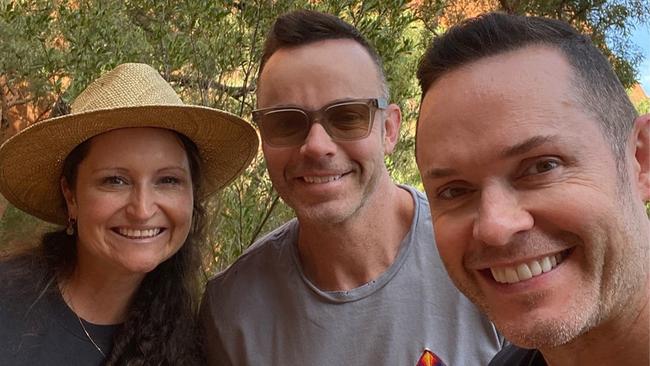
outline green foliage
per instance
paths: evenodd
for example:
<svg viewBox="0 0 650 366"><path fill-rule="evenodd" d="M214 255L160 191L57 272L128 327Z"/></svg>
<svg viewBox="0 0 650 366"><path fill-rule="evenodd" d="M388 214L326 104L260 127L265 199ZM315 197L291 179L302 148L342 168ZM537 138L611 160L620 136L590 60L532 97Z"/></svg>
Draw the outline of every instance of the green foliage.
<svg viewBox="0 0 650 366"><path fill-rule="evenodd" d="M310 8L335 14L357 26L382 56L391 93L391 100L401 106L403 114L401 139L395 152L385 159L391 173L397 181L422 187L413 155L415 125L419 96L415 75L418 59L434 35L442 30L442 16L448 24L463 18L464 14L452 12L453 0L426 0L417 5L407 0L326 0L317 2L306 0L249 1L237 0L141 0L71 1L32 0L28 1L0 1L0 90L28 88L32 101L71 102L93 79L122 62L145 62L159 70L186 102L223 109L248 119L255 104L255 81L265 34L277 16L291 9ZM209 275L229 264L260 236L292 217L292 213L272 189L261 154L241 177L208 204L209 212L207 270ZM641 0L591 1L580 0L541 1L499 1L500 6L507 11L548 16L565 19L581 29L589 31L594 39L611 57L623 81L627 84L633 79L639 55L630 52L628 35L631 22L646 22L650 12L648 2ZM10 207L0 222L0 244L46 228L29 217Z"/></svg>
<svg viewBox="0 0 650 366"><path fill-rule="evenodd" d="M635 106L639 114L649 114L650 112L650 98L649 98L640 102Z"/></svg>
<svg viewBox="0 0 650 366"><path fill-rule="evenodd" d="M553 0L533 1L501 0L501 9L511 13L524 14L529 14L565 20L582 32L589 35L591 39L603 52L609 59L624 86L629 87L634 84L637 76L637 69L642 59L642 55L632 44L630 35L636 24L641 23L647 23L650 18L650 3L646 0Z"/></svg>
<svg viewBox="0 0 650 366"><path fill-rule="evenodd" d="M10 245L23 246L31 245L40 239L40 235L49 230L53 229L56 226L44 222L24 213L9 204L4 214L0 223L0 248Z"/></svg>

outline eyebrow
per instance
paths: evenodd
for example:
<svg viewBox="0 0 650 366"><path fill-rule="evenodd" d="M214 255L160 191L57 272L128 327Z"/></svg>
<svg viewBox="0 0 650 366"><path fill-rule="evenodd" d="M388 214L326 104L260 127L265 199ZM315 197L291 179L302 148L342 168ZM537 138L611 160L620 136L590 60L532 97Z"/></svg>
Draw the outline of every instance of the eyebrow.
<svg viewBox="0 0 650 366"><path fill-rule="evenodd" d="M382 97L375 97L377 98L370 97L366 98L360 97L344 97L346 98L341 98L330 101L323 105L319 108L315 109L310 109L300 105L296 104L282 104L270 106L269 107L257 108L253 111L263 111L273 109L280 109L284 108L289 109L298 109L306 111L313 111L313 112L328 108L336 104L361 100L378 99L382 99ZM388 102L385 104L389 104Z"/></svg>
<svg viewBox="0 0 650 366"><path fill-rule="evenodd" d="M427 169L425 176L426 176L432 179L439 179L444 178L458 174L458 171L454 169L448 168L433 168L428 170Z"/></svg>
<svg viewBox="0 0 650 366"><path fill-rule="evenodd" d="M526 153L533 149L551 141L556 140L556 136L550 135L543 136L541 135L529 138L518 144L502 149L498 156L509 158ZM445 178L459 174L458 170L451 168L432 168L427 170L425 176L431 179L438 179Z"/></svg>
<svg viewBox="0 0 650 366"><path fill-rule="evenodd" d="M505 157L511 157L519 155L524 154L537 147L556 139L556 137L552 135L547 135L545 136L534 136L522 142L510 147L505 148L501 151L500 156Z"/></svg>
<svg viewBox="0 0 650 366"><path fill-rule="evenodd" d="M99 173L106 171L116 171L122 173L129 173L130 171L129 169L118 166L110 166L102 168L98 168L91 171L92 174ZM180 165L170 165L156 170L156 173L160 174L159 173L171 170L177 170L185 172L189 172L190 171L189 167L184 167Z"/></svg>

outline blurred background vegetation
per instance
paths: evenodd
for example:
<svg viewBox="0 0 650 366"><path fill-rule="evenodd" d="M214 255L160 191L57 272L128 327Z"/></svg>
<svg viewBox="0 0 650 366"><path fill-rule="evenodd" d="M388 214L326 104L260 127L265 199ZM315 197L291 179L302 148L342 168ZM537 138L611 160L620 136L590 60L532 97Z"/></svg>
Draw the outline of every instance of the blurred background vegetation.
<svg viewBox="0 0 650 366"><path fill-rule="evenodd" d="M638 68L643 55L630 41L630 33L637 24L649 24L650 4L647 0L481 0L475 1L453 0L309 0L301 1L271 0L188 0L182 1L122 0L50 0L14 1L0 0L0 140L4 140L27 126L56 114L66 113L72 100L95 78L123 62L143 62L154 66L182 97L185 102L224 109L248 119L255 104L255 83L263 41L267 30L278 15L297 8L315 9L337 15L358 27L378 50L384 61L393 100L403 108L404 120L399 148L387 161L391 173L397 181L421 187L413 156L414 130L419 94L414 74L418 60L432 37L460 20L493 9L511 13L547 16L566 20L590 36L609 58L640 111L650 113L650 102L636 83ZM255 239L292 217L292 213L277 196L266 174L263 160L260 154L242 177L209 202L210 221L205 262L207 276L223 268L240 255ZM0 197L0 246L35 243L40 234L52 227L17 210Z"/></svg>

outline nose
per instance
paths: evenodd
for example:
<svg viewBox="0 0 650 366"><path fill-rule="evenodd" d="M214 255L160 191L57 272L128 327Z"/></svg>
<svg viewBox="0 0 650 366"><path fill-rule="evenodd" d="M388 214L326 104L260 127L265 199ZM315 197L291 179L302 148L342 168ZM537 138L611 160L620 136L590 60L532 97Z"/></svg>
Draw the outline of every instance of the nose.
<svg viewBox="0 0 650 366"><path fill-rule="evenodd" d="M334 154L336 148L336 144L324 128L320 123L313 123L305 140L301 146L300 150L302 154L310 157L317 158Z"/></svg>
<svg viewBox="0 0 650 366"><path fill-rule="evenodd" d="M155 198L155 193L151 188L145 187L137 187L130 193L129 202L126 208L127 215L131 218L140 221L145 221L154 216L158 209Z"/></svg>
<svg viewBox="0 0 650 366"><path fill-rule="evenodd" d="M521 205L514 189L510 187L494 185L489 187L484 188L481 192L480 202L478 210L473 226L473 237L486 245L499 246L507 245L513 241L513 237L517 234L531 229L534 224L534 220L530 212Z"/></svg>

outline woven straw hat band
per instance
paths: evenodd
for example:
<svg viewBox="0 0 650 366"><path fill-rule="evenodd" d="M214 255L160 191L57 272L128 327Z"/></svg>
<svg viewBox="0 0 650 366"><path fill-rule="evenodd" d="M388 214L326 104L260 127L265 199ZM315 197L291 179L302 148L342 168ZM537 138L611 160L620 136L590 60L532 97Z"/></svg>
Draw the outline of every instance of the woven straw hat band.
<svg viewBox="0 0 650 366"><path fill-rule="evenodd" d="M96 110L149 105L183 105L182 101L171 87L160 75L156 70L147 65L134 63L127 63L121 65L93 82L75 99L71 106L71 112L75 114Z"/></svg>

